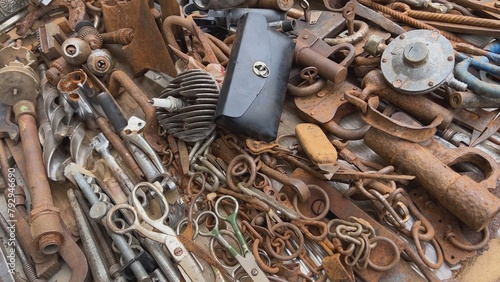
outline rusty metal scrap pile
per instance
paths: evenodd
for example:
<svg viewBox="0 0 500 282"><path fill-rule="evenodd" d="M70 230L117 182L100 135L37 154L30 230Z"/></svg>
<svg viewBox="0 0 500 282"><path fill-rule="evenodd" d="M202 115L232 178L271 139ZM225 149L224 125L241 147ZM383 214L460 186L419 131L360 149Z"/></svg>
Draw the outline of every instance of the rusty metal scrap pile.
<svg viewBox="0 0 500 282"><path fill-rule="evenodd" d="M4 200L2 204L0 281L166 281L434 281L457 278L456 269L485 250L499 229L500 91L500 6L490 0L325 0L321 3L303 0L163 0L155 1L77 0L5 0L0 7L0 162Z"/></svg>

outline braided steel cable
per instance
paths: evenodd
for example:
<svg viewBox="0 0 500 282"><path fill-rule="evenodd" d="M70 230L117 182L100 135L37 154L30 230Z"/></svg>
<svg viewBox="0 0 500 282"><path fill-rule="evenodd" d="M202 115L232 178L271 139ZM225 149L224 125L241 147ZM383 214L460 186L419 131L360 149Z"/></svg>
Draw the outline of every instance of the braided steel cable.
<svg viewBox="0 0 500 282"><path fill-rule="evenodd" d="M364 5L374 9L390 16L393 18L416 28L422 29L433 30L437 30L434 27L400 12L387 7L369 0L359 0L358 2ZM452 34L444 31L440 31L443 36L449 40L457 42L463 42L463 40Z"/></svg>
<svg viewBox="0 0 500 282"><path fill-rule="evenodd" d="M424 11L420 11L412 10L410 6L403 3L396 2L388 5L388 7L395 10L399 10L403 12L407 15L415 19L427 20L458 24L469 25L490 28L500 28L500 21L496 20L473 17L460 15L448 14L435 13Z"/></svg>

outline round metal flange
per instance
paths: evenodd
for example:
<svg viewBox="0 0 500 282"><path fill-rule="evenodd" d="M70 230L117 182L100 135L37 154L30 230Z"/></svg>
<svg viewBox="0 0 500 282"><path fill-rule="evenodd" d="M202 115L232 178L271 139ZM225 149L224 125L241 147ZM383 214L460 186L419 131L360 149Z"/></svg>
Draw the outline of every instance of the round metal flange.
<svg viewBox="0 0 500 282"><path fill-rule="evenodd" d="M39 93L39 80L37 75L33 70L33 69L19 62L14 61L4 68L0 69L0 102L11 106L21 100L27 100L34 101Z"/></svg>
<svg viewBox="0 0 500 282"><path fill-rule="evenodd" d="M8 46L0 49L0 67L7 66L9 65L9 63L17 61L23 63L21 64L31 67L36 73L38 66L37 57L33 52L26 48L21 46L20 47L12 46Z"/></svg>
<svg viewBox="0 0 500 282"><path fill-rule="evenodd" d="M423 94L428 93L439 87L448 80L454 68L455 61L454 54L454 50L450 42L437 31L423 30L413 30L400 35L387 46L382 56L381 63L381 69L387 83L399 92L406 94Z"/></svg>

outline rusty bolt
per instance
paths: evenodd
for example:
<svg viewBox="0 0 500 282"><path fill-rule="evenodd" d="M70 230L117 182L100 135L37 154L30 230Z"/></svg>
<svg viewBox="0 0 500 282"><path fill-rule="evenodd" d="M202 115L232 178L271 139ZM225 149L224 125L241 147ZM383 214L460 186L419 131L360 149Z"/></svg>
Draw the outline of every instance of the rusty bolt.
<svg viewBox="0 0 500 282"><path fill-rule="evenodd" d="M313 112L308 113L312 116L316 113L314 112Z"/></svg>
<svg viewBox="0 0 500 282"><path fill-rule="evenodd" d="M404 34L400 35L399 39L400 38L401 39L405 39L405 35Z"/></svg>
<svg viewBox="0 0 500 282"><path fill-rule="evenodd" d="M176 256L178 256L182 255L183 251L179 246L178 249L177 247L174 251L174 255Z"/></svg>
<svg viewBox="0 0 500 282"><path fill-rule="evenodd" d="M318 215L322 213L320 212L323 212L325 208L325 202L319 199L312 203L311 208L312 212L317 216Z"/></svg>
<svg viewBox="0 0 500 282"><path fill-rule="evenodd" d="M309 35L305 34L301 37L304 39L308 39L309 37Z"/></svg>
<svg viewBox="0 0 500 282"><path fill-rule="evenodd" d="M401 87L403 83L400 79L398 79L393 82L393 86L397 88Z"/></svg>
<svg viewBox="0 0 500 282"><path fill-rule="evenodd" d="M78 227L75 225L71 230L71 235L75 237L80 237L80 235Z"/></svg>
<svg viewBox="0 0 500 282"><path fill-rule="evenodd" d="M436 207L436 203L433 201L426 201L425 204L426 208L431 209L435 208Z"/></svg>
<svg viewBox="0 0 500 282"><path fill-rule="evenodd" d="M453 61L453 56L448 56L447 59L449 61Z"/></svg>
<svg viewBox="0 0 500 282"><path fill-rule="evenodd" d="M496 8L500 8L500 3L496 2L495 4L494 2L494 7Z"/></svg>

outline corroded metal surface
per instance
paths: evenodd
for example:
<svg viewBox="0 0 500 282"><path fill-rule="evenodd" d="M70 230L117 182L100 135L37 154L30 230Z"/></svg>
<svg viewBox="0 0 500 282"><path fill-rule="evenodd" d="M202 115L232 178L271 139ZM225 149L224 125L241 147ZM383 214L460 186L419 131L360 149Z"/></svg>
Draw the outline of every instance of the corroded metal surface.
<svg viewBox="0 0 500 282"><path fill-rule="evenodd" d="M23 147L23 151L26 159L27 179L32 198L32 210L30 214L30 230L37 250L48 255L53 254L58 252L64 240L59 217L59 210L54 206L49 184L43 163L41 146L39 142L34 114L34 107L32 103L27 101L20 101L13 107L20 130L21 142Z"/></svg>
<svg viewBox="0 0 500 282"><path fill-rule="evenodd" d="M159 123L156 117L155 108L148 102L149 98L134 82L125 72L118 70L112 73L110 78L109 91L112 95L118 95L120 87L123 87L142 109L146 116L146 125L143 132L145 138L156 151L160 152L164 149L166 142L164 138L158 134L159 132Z"/></svg>
<svg viewBox="0 0 500 282"><path fill-rule="evenodd" d="M421 145L398 139L390 136L375 129L370 129L365 137L365 143L374 151L399 169L402 173L409 173L416 176L416 180L421 184L449 210L469 226L475 230L480 230L486 226L500 211L500 199L497 198L487 190L488 186L478 183L466 176L462 176L455 172L441 161L430 151Z"/></svg>
<svg viewBox="0 0 500 282"><path fill-rule="evenodd" d="M108 32L112 31L116 31L122 28L131 28L134 32L134 36L131 43L122 48L134 76L140 76L150 69L164 72L172 76L176 76L176 72L172 60L166 47L163 43L161 34L145 1L139 0L135 0L127 2L122 2L108 1L104 2L102 8L104 23Z"/></svg>

